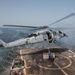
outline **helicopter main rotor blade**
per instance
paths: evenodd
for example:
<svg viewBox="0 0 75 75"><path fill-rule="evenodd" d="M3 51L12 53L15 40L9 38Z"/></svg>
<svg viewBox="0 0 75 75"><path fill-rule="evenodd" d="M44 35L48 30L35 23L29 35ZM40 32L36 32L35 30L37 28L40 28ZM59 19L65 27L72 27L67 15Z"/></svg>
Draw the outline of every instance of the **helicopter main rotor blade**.
<svg viewBox="0 0 75 75"><path fill-rule="evenodd" d="M49 26L50 26L61 21L66 19L70 17L75 15L75 13L73 13L69 14L69 15L62 18L48 25Z"/></svg>
<svg viewBox="0 0 75 75"><path fill-rule="evenodd" d="M38 27L36 26L24 26L22 25L23 26L19 25L3 25L3 26L16 27L23 27L32 28L45 29L54 24L66 19L70 17L75 15L75 13L73 13L69 14L69 15L62 18L46 26L47 25Z"/></svg>
<svg viewBox="0 0 75 75"><path fill-rule="evenodd" d="M22 27L33 28L38 28L40 27L32 26L27 26L15 25L2 25L4 26L15 27Z"/></svg>

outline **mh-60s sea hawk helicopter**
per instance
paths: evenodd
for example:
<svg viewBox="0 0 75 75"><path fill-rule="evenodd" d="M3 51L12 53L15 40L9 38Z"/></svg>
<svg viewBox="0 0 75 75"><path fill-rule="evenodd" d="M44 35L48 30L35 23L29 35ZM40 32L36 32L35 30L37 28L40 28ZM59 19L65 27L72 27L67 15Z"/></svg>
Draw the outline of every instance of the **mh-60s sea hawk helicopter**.
<svg viewBox="0 0 75 75"><path fill-rule="evenodd" d="M61 18L61 19L54 22L49 25L45 26L35 27L37 26L28 26L14 25L2 25L4 26L17 27L22 27L33 28L37 30L38 31L34 32L33 33L28 35L27 37L19 39L18 40L7 43L6 43L2 40L0 38L0 46L9 47L11 47L23 45L36 43L44 41L48 41L49 43L53 43L51 42L56 43L58 38L59 39L60 39L64 37L66 37L68 36L64 33L58 30L59 31L57 31L50 29L49 30L49 26L61 21L75 15L75 13L71 13L71 14L63 18ZM39 31L39 29L40 29L40 30Z"/></svg>

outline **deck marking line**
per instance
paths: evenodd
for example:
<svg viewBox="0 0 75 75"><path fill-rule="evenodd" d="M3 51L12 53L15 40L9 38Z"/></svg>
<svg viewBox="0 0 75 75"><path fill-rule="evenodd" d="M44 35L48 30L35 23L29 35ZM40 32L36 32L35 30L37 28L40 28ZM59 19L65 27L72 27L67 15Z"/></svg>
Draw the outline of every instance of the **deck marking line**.
<svg viewBox="0 0 75 75"><path fill-rule="evenodd" d="M68 51L73 54L75 55L75 53L71 50L69 49Z"/></svg>
<svg viewBox="0 0 75 75"><path fill-rule="evenodd" d="M70 67L72 63L71 59L68 57L61 55L63 57L69 60L69 64L66 66L60 68L64 69ZM51 68L45 67L41 65L36 63L40 68L42 68L52 70L59 70L59 68ZM34 62L36 62L36 59L34 59Z"/></svg>
<svg viewBox="0 0 75 75"><path fill-rule="evenodd" d="M66 75L69 75L56 63L57 62L54 62L57 67Z"/></svg>
<svg viewBox="0 0 75 75"><path fill-rule="evenodd" d="M26 75L26 64L24 59L24 67L25 67L23 71L24 73L24 75ZM20 55L21 53L22 55L22 51L20 49ZM21 55L21 59L23 60L23 56Z"/></svg>

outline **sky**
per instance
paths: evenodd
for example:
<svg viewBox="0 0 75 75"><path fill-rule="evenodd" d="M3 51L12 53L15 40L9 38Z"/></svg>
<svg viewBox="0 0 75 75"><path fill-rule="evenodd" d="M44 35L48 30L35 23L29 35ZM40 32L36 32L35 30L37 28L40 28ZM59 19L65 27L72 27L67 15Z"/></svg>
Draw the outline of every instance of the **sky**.
<svg viewBox="0 0 75 75"><path fill-rule="evenodd" d="M75 13L75 0L0 0L0 27L1 27L6 24L9 24L16 25L14 24L18 25L37 26L48 25L64 17L65 16L69 15L71 13ZM66 26L75 26L75 16L73 16L69 18L58 23L53 25L53 26L57 27Z"/></svg>

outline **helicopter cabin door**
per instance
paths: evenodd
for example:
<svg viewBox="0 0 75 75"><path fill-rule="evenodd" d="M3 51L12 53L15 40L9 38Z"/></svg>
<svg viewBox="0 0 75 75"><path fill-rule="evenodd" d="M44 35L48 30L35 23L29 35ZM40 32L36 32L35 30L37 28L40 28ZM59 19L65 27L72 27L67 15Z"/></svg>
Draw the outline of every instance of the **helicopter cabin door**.
<svg viewBox="0 0 75 75"><path fill-rule="evenodd" d="M48 40L52 39L52 36L50 32L47 32Z"/></svg>

